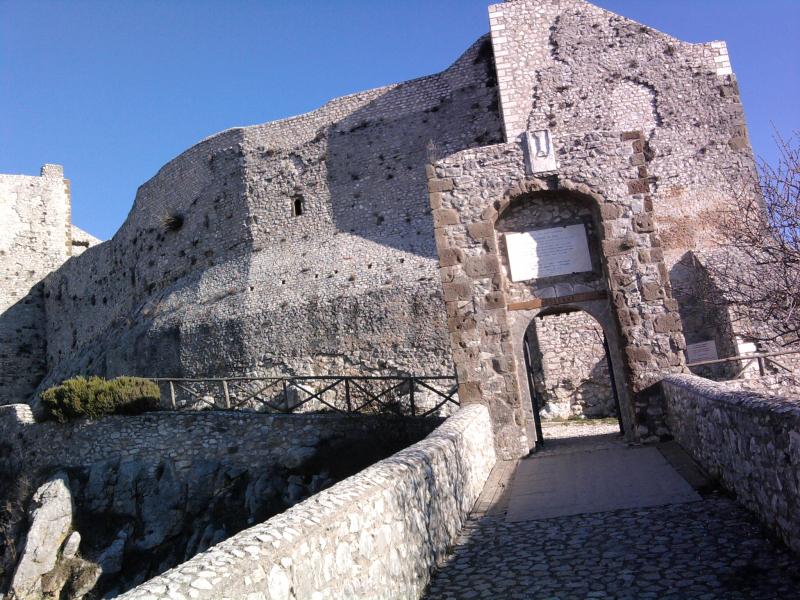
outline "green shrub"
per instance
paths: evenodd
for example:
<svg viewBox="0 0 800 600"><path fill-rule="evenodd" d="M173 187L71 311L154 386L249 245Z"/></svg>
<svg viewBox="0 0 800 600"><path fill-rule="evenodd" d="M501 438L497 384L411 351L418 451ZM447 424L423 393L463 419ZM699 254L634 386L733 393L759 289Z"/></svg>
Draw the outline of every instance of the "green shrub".
<svg viewBox="0 0 800 600"><path fill-rule="evenodd" d="M158 410L160 406L160 394L158 386L148 379L132 377L120 377L110 380L94 376L87 378L80 376L65 381L41 393L41 400L49 416L60 422L83 417L95 419L105 415L114 414L136 415L144 412Z"/></svg>

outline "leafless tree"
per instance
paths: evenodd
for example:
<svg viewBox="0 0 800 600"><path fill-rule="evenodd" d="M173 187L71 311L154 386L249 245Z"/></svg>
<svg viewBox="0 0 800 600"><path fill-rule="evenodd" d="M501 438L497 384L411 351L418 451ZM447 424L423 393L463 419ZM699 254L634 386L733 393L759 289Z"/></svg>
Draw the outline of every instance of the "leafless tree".
<svg viewBox="0 0 800 600"><path fill-rule="evenodd" d="M719 248L705 266L716 292L704 294L705 300L724 304L728 310L731 320L738 323L752 340L761 340L775 347L798 343L800 337L800 131L787 140L776 134L779 155L775 165L759 159L753 177L722 217L722 233L716 241Z"/></svg>

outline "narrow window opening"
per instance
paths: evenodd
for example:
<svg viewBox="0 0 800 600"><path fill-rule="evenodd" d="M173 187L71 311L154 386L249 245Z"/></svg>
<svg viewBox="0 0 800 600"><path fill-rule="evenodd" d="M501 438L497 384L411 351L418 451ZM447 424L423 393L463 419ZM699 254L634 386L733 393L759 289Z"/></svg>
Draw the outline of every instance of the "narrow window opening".
<svg viewBox="0 0 800 600"><path fill-rule="evenodd" d="M301 216L304 211L304 200L302 196L296 196L293 201L293 216Z"/></svg>

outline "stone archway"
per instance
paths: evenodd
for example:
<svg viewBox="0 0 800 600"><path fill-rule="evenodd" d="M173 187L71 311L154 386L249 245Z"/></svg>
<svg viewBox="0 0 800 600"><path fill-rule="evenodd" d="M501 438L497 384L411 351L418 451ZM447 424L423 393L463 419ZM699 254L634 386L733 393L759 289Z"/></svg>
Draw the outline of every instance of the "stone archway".
<svg viewBox="0 0 800 600"><path fill-rule="evenodd" d="M646 184L631 185L619 176L624 167L604 181L597 176L592 180L607 192L605 197L585 184L554 173L538 176L530 175L523 144L517 142L467 150L443 159L428 169L428 182L452 349L462 402L484 402L492 413L499 456L506 459L526 455L530 447L514 333L519 313L568 303L583 308L594 302L602 303L600 310L607 312L618 336L617 361L624 376L630 439L647 440L669 433L652 386L668 371L682 369L684 345L677 305L672 296L653 219L652 204ZM517 277L510 274L503 215L514 215L515 207L531 201L539 202L539 210L520 218L518 230L572 226L586 229L591 265L581 267L593 277ZM626 164L637 150L624 135L614 151ZM580 210L558 212L568 202Z"/></svg>
<svg viewBox="0 0 800 600"><path fill-rule="evenodd" d="M631 406L619 336L607 300L597 300L561 305L553 308L518 311L509 314L515 354L520 371L520 394L526 421L526 432L531 451L541 442L541 427L536 427L535 404L530 394L532 385L549 384L541 379L553 374L562 382L570 380L573 395L581 393L580 386L591 385L591 380L598 379L603 381L594 383L605 388L596 392L605 396L602 400L603 405L578 408L577 397L573 399L574 405L566 409L568 413L553 412L551 416L562 418L577 416L593 418L611 416L618 418L621 433L630 432L634 419L634 414ZM566 320L559 325L563 328L565 323L575 329L566 341L563 329L555 333L564 348L543 347L542 324L549 319L562 319L570 317L579 317L583 323ZM560 357L578 368L573 372L555 373L552 365L542 364L559 351ZM542 404L554 400L540 389L536 391L538 408L543 408ZM582 355L588 364L580 365L568 358ZM537 372L526 382L528 366ZM529 359L525 358L525 338L529 341ZM591 332L578 330L581 324L592 328ZM591 349L576 345L585 342L593 343ZM585 340L585 334L598 336L593 340ZM549 382L550 391L560 383ZM592 369L591 374L586 372L586 366ZM570 367L561 363L557 368Z"/></svg>
<svg viewBox="0 0 800 600"><path fill-rule="evenodd" d="M533 448L539 436L532 424L534 420L523 356L523 340L536 316L546 313L554 313L572 309L583 311L597 322L609 344L620 407L623 429L629 432L628 439L634 439L634 415L627 391L630 387L620 347L619 329L609 299L609 285L602 246L601 217L598 202L590 196L566 190L540 190L513 196L505 206L501 206L494 224L494 234L500 268L504 281L507 316L518 372L518 386L529 449ZM586 264L574 266L576 272L568 265L561 269L565 273L527 278L514 277L511 254L507 241L511 237L531 231L542 233L569 227L585 240L588 257Z"/></svg>

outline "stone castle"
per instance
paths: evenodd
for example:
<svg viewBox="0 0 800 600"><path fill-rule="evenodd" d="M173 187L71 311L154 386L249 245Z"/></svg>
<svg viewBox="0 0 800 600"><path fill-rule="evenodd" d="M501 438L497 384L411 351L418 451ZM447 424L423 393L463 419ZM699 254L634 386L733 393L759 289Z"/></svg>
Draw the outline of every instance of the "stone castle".
<svg viewBox="0 0 800 600"><path fill-rule="evenodd" d="M706 584L716 577L724 590L752 578L766 585L772 572L753 567L745 558L773 561L750 532L729 524L729 537L718 533L720 500L727 514L734 501L713 495L679 506L648 533L647 512L624 503L607 529L594 529L579 511L554 524L523 530L523 556L500 530L474 526L489 511L488 490L508 506L489 520L516 532L522 524L505 518L511 505L498 474L555 458L555 452L516 463L544 440L540 418L617 416L627 443L670 440L795 552L800 551L800 407L784 398L754 392L753 380L715 382L687 373L703 356L738 356L753 349L745 330L689 290L706 277L723 214L755 169L735 79L724 42L689 44L580 0L510 0L489 7L489 29L448 70L415 80L332 100L318 110L274 123L231 129L197 143L142 185L127 220L111 240L101 242L71 224L69 182L58 165L44 165L40 177L0 175L0 594L8 598L420 598L432 590L431 572L469 545L481 546L475 555L491 575L523 593L524 582L495 567L512 554L525 576L538 584L551 565L569 579L563 597L583 597L573 585L597 585L594 573L558 555L551 564L541 546L571 547L633 598L639 578L648 586L666 553L694 563ZM39 419L38 392L76 373L149 377L456 375L460 409L448 418L397 418L386 414L277 414L265 410L171 410L66 422ZM571 453L565 480L572 491L588 471L608 460L593 444ZM664 447L627 444L614 433L620 451L670 460ZM680 568L658 583L676 594L695 594ZM665 481L646 467L641 492L652 501ZM533 479L528 490L548 494L555 485L548 476ZM691 548L695 542L712 541L737 557ZM699 514L693 538L673 537ZM599 554L592 539L602 539L611 552Z"/></svg>
<svg viewBox="0 0 800 600"><path fill-rule="evenodd" d="M162 376L393 374L458 375L460 400L488 405L502 457L524 455L536 440L523 349L526 338L545 346L544 331L561 331L557 348L595 348L575 369L587 374L603 354L597 335L606 337L622 423L630 439L650 439L665 432L664 420L648 389L667 372L683 370L686 342L714 340L719 350L735 346L732 333L710 328L697 306L675 295L683 258L706 248L719 209L731 199L731 181L746 177L754 167L739 94L724 42L686 43L580 0L515 0L489 7L490 30L442 73L333 100L317 110L289 119L221 132L184 151L139 188L128 218L112 239L101 243L69 223L69 184L58 166L44 165L41 177L1 176L0 402L32 402L37 391L75 374ZM577 227L585 241L586 265L538 277L513 277L509 235ZM554 412L610 413L596 403L609 393L585 386L586 394L574 410L568 402ZM566 310L593 317L571 336Z"/></svg>

